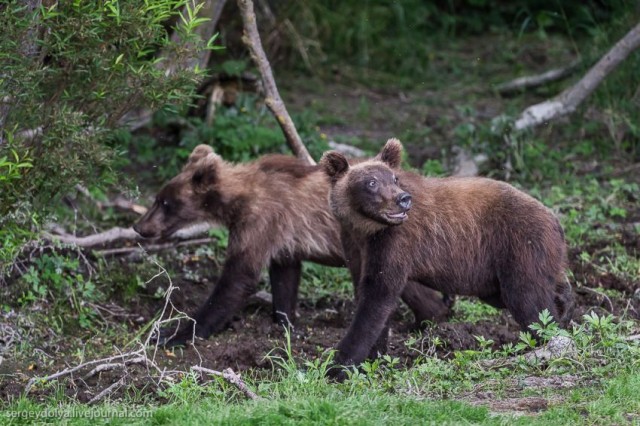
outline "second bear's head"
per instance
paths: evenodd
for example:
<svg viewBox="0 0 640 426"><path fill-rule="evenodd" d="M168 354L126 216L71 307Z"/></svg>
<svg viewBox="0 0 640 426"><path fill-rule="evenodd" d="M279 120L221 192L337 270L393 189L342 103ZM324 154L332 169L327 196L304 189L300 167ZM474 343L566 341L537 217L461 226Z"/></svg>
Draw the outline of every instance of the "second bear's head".
<svg viewBox="0 0 640 426"><path fill-rule="evenodd" d="M411 207L411 195L402 189L398 177L403 148L401 143L396 139L389 139L377 156L369 160L350 166L344 155L334 151L326 152L320 161L320 165L331 180L332 186L330 197L331 208L337 219L344 225L355 228L358 232L369 234L376 232L388 226L401 225L408 217L408 212Z"/></svg>
<svg viewBox="0 0 640 426"><path fill-rule="evenodd" d="M224 174L230 168L219 155L215 154L210 146L200 145L194 149L182 171L168 182L157 194L153 205L149 210L134 226L134 230L145 238L168 237L181 228L194 223L205 221L225 224L229 217L237 213L236 208L238 197L233 196L239 191L234 179L224 179Z"/></svg>

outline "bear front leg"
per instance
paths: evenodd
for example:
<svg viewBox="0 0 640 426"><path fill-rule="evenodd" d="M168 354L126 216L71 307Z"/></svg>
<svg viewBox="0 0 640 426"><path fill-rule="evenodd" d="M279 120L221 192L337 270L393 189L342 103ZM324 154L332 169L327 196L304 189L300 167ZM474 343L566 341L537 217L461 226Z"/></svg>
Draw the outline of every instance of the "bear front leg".
<svg viewBox="0 0 640 426"><path fill-rule="evenodd" d="M337 346L337 352L333 362L339 366L348 366L360 364L371 352L374 346L379 340L390 316L396 306L398 298L407 282L406 276L400 271L383 268L368 269L359 287L361 292L358 302L355 315L347 333ZM335 367L327 372L328 376L337 380L342 380L346 377L343 369Z"/></svg>
<svg viewBox="0 0 640 426"><path fill-rule="evenodd" d="M192 339L194 332L196 336L206 338L213 334L221 331L226 327L233 317L243 306L248 297L255 291L260 275L261 265L256 265L256 261L251 261L251 256L246 254L231 256L226 259L222 273L211 294L205 304L201 306L193 317L195 323L191 321L174 335L163 342L165 346L183 345Z"/></svg>
<svg viewBox="0 0 640 426"><path fill-rule="evenodd" d="M275 261L274 259L269 268L269 274L273 300L273 320L278 323L288 328L292 326L295 320L295 316L298 293L302 269L302 265L301 261L295 260L285 261L281 260Z"/></svg>

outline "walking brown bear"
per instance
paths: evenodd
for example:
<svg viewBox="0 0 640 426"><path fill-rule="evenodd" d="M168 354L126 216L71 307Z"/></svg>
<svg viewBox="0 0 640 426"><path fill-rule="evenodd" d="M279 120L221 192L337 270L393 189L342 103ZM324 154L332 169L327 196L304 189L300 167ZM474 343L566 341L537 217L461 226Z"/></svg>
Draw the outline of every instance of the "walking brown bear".
<svg viewBox="0 0 640 426"><path fill-rule="evenodd" d="M268 266L273 298L273 315L275 320L287 325L294 320L297 295L301 272L301 262L306 260L329 266L345 266L345 258L340 240L340 228L329 208L328 199L330 181L319 166L310 166L293 157L281 155L269 155L247 164L231 164L226 162L207 145L199 145L194 149L182 171L163 187L157 195L153 205L133 228L142 236L148 238L169 236L179 229L195 222L206 221L221 224L229 229L229 241L222 273L209 298L194 314L196 335L205 338L224 329L255 289L262 269ZM403 293L403 299L413 311L418 324L424 320L440 320L446 316L450 306L447 297L443 298L434 291L412 282ZM194 325L191 323L174 334L162 342L167 345L184 344L193 337Z"/></svg>
<svg viewBox="0 0 640 426"><path fill-rule="evenodd" d="M428 178L400 169L402 146L398 140L390 139L376 158L350 166L344 156L336 152L325 153L320 163L332 181L330 196L331 208L347 237L350 245L358 247L362 269L359 284L360 296L353 321L337 348L335 364L349 366L363 361L378 338L408 279L444 293L475 296L495 306L508 309L523 329L537 320L540 312L546 308L561 326L570 319L573 295L565 276L567 258L563 230L552 212L532 197L503 182L484 178ZM335 368L328 373L339 379L344 378L344 370Z"/></svg>

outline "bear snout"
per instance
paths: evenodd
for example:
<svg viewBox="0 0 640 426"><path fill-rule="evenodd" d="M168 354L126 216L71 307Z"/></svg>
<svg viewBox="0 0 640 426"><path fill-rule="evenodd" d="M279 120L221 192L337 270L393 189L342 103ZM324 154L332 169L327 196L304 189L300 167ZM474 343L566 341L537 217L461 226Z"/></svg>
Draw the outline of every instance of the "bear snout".
<svg viewBox="0 0 640 426"><path fill-rule="evenodd" d="M156 235L152 232L148 232L150 231L141 228L139 223L135 223L132 227L134 231L144 238L152 238Z"/></svg>
<svg viewBox="0 0 640 426"><path fill-rule="evenodd" d="M411 206L412 198L412 196L408 193L406 192L402 192L396 199L396 204L401 208L405 210L409 210Z"/></svg>

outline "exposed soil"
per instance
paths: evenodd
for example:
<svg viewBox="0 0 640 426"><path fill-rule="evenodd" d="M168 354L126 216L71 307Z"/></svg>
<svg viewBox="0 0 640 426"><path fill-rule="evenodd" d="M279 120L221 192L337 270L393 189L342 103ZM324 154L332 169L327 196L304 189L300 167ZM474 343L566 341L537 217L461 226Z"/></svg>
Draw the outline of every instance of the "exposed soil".
<svg viewBox="0 0 640 426"><path fill-rule="evenodd" d="M261 300L252 300L237 316L226 331L207 340L197 340L193 346L158 352L157 361L168 369L188 370L189 366L200 365L219 371L230 367L236 371L251 369L269 371L274 367L268 356L284 356L285 337L282 328L271 321L271 305ZM504 344L517 341L519 330L509 313L503 312L497 317L473 324L453 321L432 326L422 332L422 340L410 347L405 344L411 332L412 317L404 306L400 306L391 323L388 353L401 359L403 365L409 365L422 353L428 350L433 337L437 336L446 344L435 349L438 356L449 357L453 351L478 348L475 336L481 336L494 341L494 349ZM574 287L576 291L576 305L574 319L578 321L583 314L592 310L600 313L611 312L619 315L625 312L632 318L640 319L640 297L638 277L626 281L611 274L601 274L591 265L580 262L579 253L586 250L593 253L598 247L583 248L570 252L571 269L574 273ZM345 333L353 314L353 302L341 300L324 300L313 306L304 299L299 302L298 316L291 338L291 351L295 358L313 359L335 345ZM29 377L47 375L75 364L75 342L56 341L56 362L44 368L29 369L29 360L21 360L19 365L7 359L0 367L3 379L0 383L0 399L16 398L22 391ZM140 297L122 307L127 314L112 319L119 322L126 317L131 329L139 328L140 324L150 320L163 306L163 300L153 297L159 284L151 283ZM210 276L203 280L195 281L177 277L176 285L180 288L173 294L172 300L176 308L190 312L207 297L216 276ZM121 378L121 372L117 370L100 374L86 381L78 380L64 382L65 392L81 401L88 401L100 391ZM141 390L148 386L154 386L144 368L135 366L128 369L130 387L123 387L120 392L132 392L132 387ZM509 409L533 413L546 407L547 402L535 398L531 401L514 400ZM638 235L621 233L618 242L632 250L638 247ZM48 391L31 391L32 396L44 396ZM476 403L480 403L483 398L475 396ZM495 410L500 411L503 407L495 406ZM616 290L608 293L602 290Z"/></svg>

